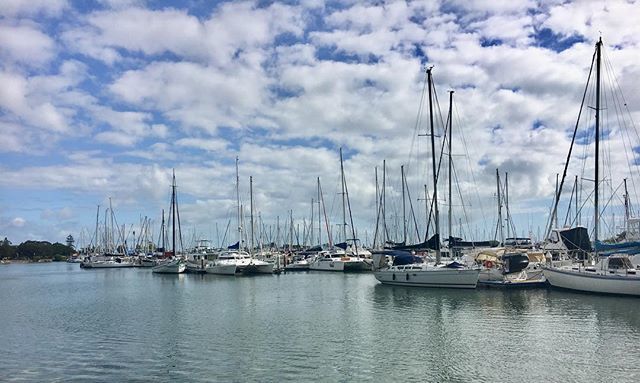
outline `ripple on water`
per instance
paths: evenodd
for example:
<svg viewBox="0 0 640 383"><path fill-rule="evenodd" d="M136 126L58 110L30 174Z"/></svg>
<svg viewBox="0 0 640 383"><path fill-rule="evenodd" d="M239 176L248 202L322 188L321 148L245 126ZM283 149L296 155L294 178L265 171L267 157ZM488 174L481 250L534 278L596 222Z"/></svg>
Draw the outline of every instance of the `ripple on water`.
<svg viewBox="0 0 640 383"><path fill-rule="evenodd" d="M637 300L542 290L514 291L484 290L469 291L403 288L379 285L371 274L307 273L247 278L208 276L157 276L146 270L78 270L57 263L30 268L29 264L0 268L0 324L0 352L6 368L0 369L0 381L302 381L306 380L337 381L564 381L568 382L635 381L640 374L635 353L640 337L640 310Z"/></svg>

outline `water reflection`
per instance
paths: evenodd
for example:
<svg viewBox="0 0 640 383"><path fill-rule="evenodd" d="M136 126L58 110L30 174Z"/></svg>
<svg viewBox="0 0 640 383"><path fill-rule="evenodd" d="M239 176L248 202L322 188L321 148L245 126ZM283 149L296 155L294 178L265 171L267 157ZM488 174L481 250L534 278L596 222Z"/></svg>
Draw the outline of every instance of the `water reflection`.
<svg viewBox="0 0 640 383"><path fill-rule="evenodd" d="M0 338L0 351L8 368L0 369L0 380L204 381L275 381L288 380L365 381L518 381L535 379L541 381L633 381L640 372L633 351L640 340L640 310L635 299L585 295L553 290L453 290L382 286L370 275L311 272L274 276L232 277L208 275L160 275L144 269L92 270L68 269L74 265L52 264L43 266L15 265L0 269ZM599 361L597 370L589 367L594 360Z"/></svg>

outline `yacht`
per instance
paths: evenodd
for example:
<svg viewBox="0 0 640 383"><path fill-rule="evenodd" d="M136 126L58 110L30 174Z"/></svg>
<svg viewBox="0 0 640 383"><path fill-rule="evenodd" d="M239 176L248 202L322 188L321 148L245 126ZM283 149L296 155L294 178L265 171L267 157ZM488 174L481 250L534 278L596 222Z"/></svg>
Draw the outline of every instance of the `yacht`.
<svg viewBox="0 0 640 383"><path fill-rule="evenodd" d="M247 274L272 274L274 264L260 260L254 259L245 251L232 250L234 251L226 251L218 255L217 259L206 270L207 273L224 275Z"/></svg>
<svg viewBox="0 0 640 383"><path fill-rule="evenodd" d="M183 259L178 258L173 259L168 259L164 261L160 262L152 268L152 272L157 273L164 273L177 274L185 272L186 268L186 265Z"/></svg>
<svg viewBox="0 0 640 383"><path fill-rule="evenodd" d="M461 288L476 289L480 268L470 268L458 262L441 263L439 264L427 262L422 258L407 252L394 250L386 250L374 253L373 258L375 278L381 283L390 285L424 287L447 288Z"/></svg>
<svg viewBox="0 0 640 383"><path fill-rule="evenodd" d="M309 263L309 270L326 271L353 272L359 272L371 270L371 265L366 262L364 258L356 256L349 256L341 249L337 249L332 251L327 251L327 250L319 252L312 262Z"/></svg>

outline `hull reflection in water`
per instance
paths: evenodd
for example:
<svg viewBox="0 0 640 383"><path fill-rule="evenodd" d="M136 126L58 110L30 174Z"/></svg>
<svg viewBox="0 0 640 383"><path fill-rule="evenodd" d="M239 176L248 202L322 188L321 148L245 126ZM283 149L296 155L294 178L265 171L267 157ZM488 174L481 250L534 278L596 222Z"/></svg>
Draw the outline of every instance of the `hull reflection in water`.
<svg viewBox="0 0 640 383"><path fill-rule="evenodd" d="M389 269L374 272L376 279L384 284L394 285L424 287L453 288L461 288L474 289L477 285L479 270L469 269L451 269L444 267L438 267L425 265L420 267L413 265L409 265L405 267L401 266L394 266Z"/></svg>

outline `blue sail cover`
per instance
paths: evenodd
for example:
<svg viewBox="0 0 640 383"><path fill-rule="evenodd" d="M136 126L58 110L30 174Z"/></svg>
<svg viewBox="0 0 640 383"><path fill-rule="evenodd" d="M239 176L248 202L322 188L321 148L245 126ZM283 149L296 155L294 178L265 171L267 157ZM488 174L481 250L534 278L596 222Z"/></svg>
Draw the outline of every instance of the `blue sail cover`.
<svg viewBox="0 0 640 383"><path fill-rule="evenodd" d="M392 246L391 249L396 250L400 250L409 251L413 250L417 251L434 250L440 249L439 235L435 234L428 240L424 242L412 245L402 245Z"/></svg>
<svg viewBox="0 0 640 383"><path fill-rule="evenodd" d="M234 244L229 246L228 245L228 249L239 249L239 241Z"/></svg>
<svg viewBox="0 0 640 383"><path fill-rule="evenodd" d="M423 258L420 257L406 252L402 252L403 254L398 255L394 256L393 261L393 265L395 266L402 265L413 264L424 263Z"/></svg>
<svg viewBox="0 0 640 383"><path fill-rule="evenodd" d="M377 250L373 252L377 254L382 254L393 257L393 266L401 265L414 264L424 263L424 259L411 253L407 251L387 249L383 250Z"/></svg>
<svg viewBox="0 0 640 383"><path fill-rule="evenodd" d="M347 244L346 242L342 242L342 243L335 244L335 246L344 250L346 250L348 245Z"/></svg>
<svg viewBox="0 0 640 383"><path fill-rule="evenodd" d="M634 241L615 243L605 243L598 241L595 243L595 247L599 254L604 256L614 254L626 254L631 255L640 254L640 241Z"/></svg>

